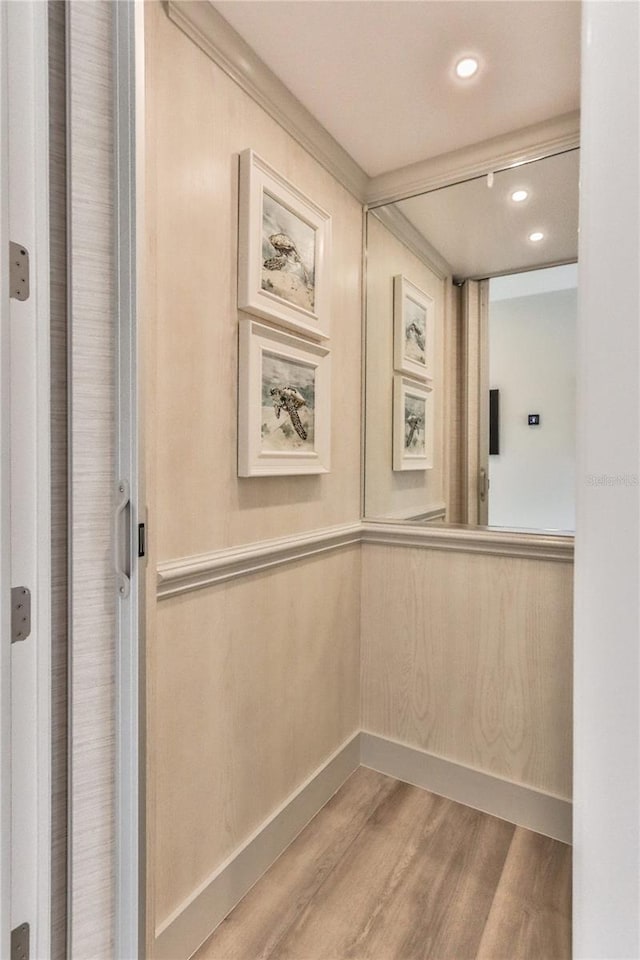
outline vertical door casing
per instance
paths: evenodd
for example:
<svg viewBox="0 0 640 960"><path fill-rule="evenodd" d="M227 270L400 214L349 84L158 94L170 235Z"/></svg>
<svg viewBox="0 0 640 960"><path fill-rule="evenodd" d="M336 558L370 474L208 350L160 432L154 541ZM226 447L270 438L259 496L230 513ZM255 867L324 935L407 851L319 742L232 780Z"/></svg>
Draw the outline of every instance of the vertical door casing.
<svg viewBox="0 0 640 960"><path fill-rule="evenodd" d="M466 439L465 495L466 509L466 523L474 525L486 525L488 521L488 479L489 379L488 346L488 297L489 281L466 280L462 289L462 304L466 377L465 409L466 413L465 433Z"/></svg>
<svg viewBox="0 0 640 960"><path fill-rule="evenodd" d="M3 750L10 746L10 761L3 764L3 797L10 796L10 822L3 810L3 843L10 843L10 853L3 852L3 951L11 928L29 923L32 956L50 955L51 776L50 575L50 397L48 135L48 13L46 4L7 4L2 9L2 118L3 164L2 241L3 281L2 291L3 571L2 581L3 607L11 587L26 586L31 592L31 635L12 644L9 631L3 633ZM9 239L25 247L29 255L29 296L22 300L8 297L6 269ZM7 648L10 662L10 691L7 682ZM6 708L7 695L10 699L10 725Z"/></svg>

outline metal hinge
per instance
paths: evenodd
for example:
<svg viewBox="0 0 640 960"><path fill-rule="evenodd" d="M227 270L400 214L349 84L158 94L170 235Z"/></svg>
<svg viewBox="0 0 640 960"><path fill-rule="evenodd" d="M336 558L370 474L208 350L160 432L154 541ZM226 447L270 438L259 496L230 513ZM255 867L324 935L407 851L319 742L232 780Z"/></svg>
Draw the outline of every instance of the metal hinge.
<svg viewBox="0 0 640 960"><path fill-rule="evenodd" d="M30 952L30 927L28 923L23 923L11 931L11 960L29 960Z"/></svg>
<svg viewBox="0 0 640 960"><path fill-rule="evenodd" d="M29 589L23 586L19 586L11 589L11 643L25 640L30 635L31 629L31 595Z"/></svg>
<svg viewBox="0 0 640 960"><path fill-rule="evenodd" d="M30 292L29 254L27 248L11 241L10 244L10 268L9 273L10 297L20 301L24 301L28 299Z"/></svg>

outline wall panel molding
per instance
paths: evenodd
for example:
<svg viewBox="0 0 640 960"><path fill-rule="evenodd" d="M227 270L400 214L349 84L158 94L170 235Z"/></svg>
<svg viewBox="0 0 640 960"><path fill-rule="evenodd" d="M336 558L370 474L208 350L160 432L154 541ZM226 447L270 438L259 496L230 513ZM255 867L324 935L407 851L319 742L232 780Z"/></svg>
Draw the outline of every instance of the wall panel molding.
<svg viewBox="0 0 640 960"><path fill-rule="evenodd" d="M235 548L224 549L205 554L158 563L158 582L157 597L161 599L209 586L239 577L257 573L270 568L361 542L361 523L353 523L319 530L306 534L273 539Z"/></svg>
<svg viewBox="0 0 640 960"><path fill-rule="evenodd" d="M277 122L288 133L303 147L358 200L363 201L367 190L368 177L362 169L264 63L250 47L210 3L199 0L167 0L166 7L169 18Z"/></svg>
<svg viewBox="0 0 640 960"><path fill-rule="evenodd" d="M197 590L240 577L247 576L291 562L359 543L437 550L571 562L573 558L573 537L467 527L431 527L402 522L365 521L356 523L320 529L305 534L279 538L160 562L157 567L157 598L163 599ZM440 506L416 518L423 523L443 516L444 508Z"/></svg>
<svg viewBox="0 0 640 960"><path fill-rule="evenodd" d="M574 536L499 530L459 526L441 527L429 527L390 522L365 521L362 525L362 543L388 545L488 555L526 558L534 560L549 560L573 562Z"/></svg>
<svg viewBox="0 0 640 960"><path fill-rule="evenodd" d="M360 754L361 764L384 774L417 786L520 826L570 844L572 831L572 805L571 801L454 762L393 740L362 731L360 735Z"/></svg>

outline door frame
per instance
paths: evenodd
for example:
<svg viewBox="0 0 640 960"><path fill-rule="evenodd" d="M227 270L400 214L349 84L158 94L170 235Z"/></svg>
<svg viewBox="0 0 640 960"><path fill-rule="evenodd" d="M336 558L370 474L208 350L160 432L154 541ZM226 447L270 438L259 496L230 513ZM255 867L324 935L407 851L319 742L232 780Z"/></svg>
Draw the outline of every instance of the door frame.
<svg viewBox="0 0 640 960"><path fill-rule="evenodd" d="M488 279L479 280L469 279L463 283L461 304L464 356L464 419L465 453L464 488L465 523L484 526L488 524L488 491L489 487L488 466L489 390L488 328ZM484 498L481 489L481 473L484 469Z"/></svg>
<svg viewBox="0 0 640 960"><path fill-rule="evenodd" d="M117 292L116 347L116 483L123 479L129 486L128 524L124 536L129 538L124 551L129 557L129 595L117 595L116 650L116 805L115 844L116 848L115 953L116 957L144 957L145 941L145 812L144 581L144 558L139 557L139 525L143 525L146 540L146 513L140 459L142 454L139 394L139 257L143 239L144 129L144 9L140 0L122 0L114 5L114 67L116 172L115 179L115 221Z"/></svg>
<svg viewBox="0 0 640 960"><path fill-rule="evenodd" d="M50 955L51 871L51 616L50 354L49 193L48 4L2 4L0 10L0 264L0 391L2 399L0 430L2 461L0 476L0 543L2 642L0 661L0 760L3 789L0 801L2 833L0 856L0 956L10 956L11 927L24 921L30 924L31 955ZM28 246L30 264L30 295L22 311L32 379L28 437L20 436L20 445L32 445L28 469L34 468L34 483L27 500L34 521L18 536L28 538L28 562L22 561L20 574L13 569L11 515L11 454L17 447L11 444L11 323L18 306L10 307L8 276L8 246L13 230L21 235L12 237ZM35 782L35 801L27 829L33 829L35 846L32 864L36 884L28 905L19 904L19 918L13 900L12 857L16 857L11 809L13 786L11 725L17 720L29 746L30 774ZM32 645L32 663L22 665L29 683L23 700L12 705L12 646L10 640L10 587L17 586L16 577L28 576L32 599L32 633L23 643ZM20 124L12 123L10 99L15 89L19 90ZM19 216L16 212L15 179L18 155L21 178ZM18 223L11 222L10 200Z"/></svg>

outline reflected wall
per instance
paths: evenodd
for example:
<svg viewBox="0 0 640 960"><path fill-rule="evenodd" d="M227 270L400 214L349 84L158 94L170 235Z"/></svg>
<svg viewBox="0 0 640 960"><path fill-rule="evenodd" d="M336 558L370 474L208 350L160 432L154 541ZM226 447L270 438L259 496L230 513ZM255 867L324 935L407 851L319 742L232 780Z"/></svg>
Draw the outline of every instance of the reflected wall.
<svg viewBox="0 0 640 960"><path fill-rule="evenodd" d="M489 458L489 389L501 385L492 381L489 324L489 278L515 273L530 277L546 268L574 264L577 258L579 149L571 149L369 210L367 220L365 403L365 517L392 521L459 524L478 518L481 524L518 529L571 530L573 511L573 454L574 416L565 416L575 393L575 350L572 339L575 322L575 283L563 333L552 318L514 334L521 346L516 379L538 386L516 402L543 408L550 414L519 448L510 441L523 433L511 430L499 455ZM425 331L419 322L402 326L407 352L426 342L429 376L422 376L419 367L406 371L398 357L398 328L403 322L393 295L400 278L431 304ZM531 484L544 475L543 494L549 502L562 487L562 511L517 510L516 500L531 497ZM398 378L406 376L401 385L428 390L428 415L421 424L422 409L400 409ZM510 474L522 483L522 497L514 496L509 509L492 509L491 472L496 491ZM411 468L411 447L421 429L433 454L422 469ZM504 378L503 412L521 419L531 411L514 407L514 392L506 385L511 376ZM548 441L553 445L561 432L563 448L555 456L556 474L543 471L555 457L535 457ZM563 396L562 430L551 399L550 392ZM403 461L397 451L402 444L407 454Z"/></svg>

